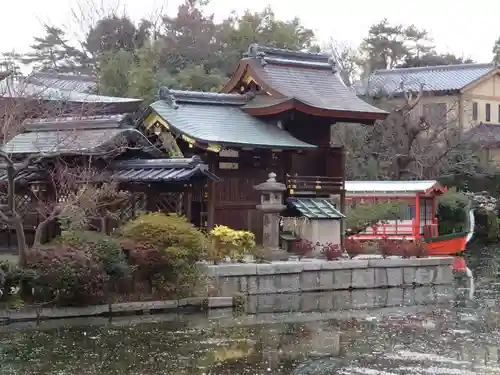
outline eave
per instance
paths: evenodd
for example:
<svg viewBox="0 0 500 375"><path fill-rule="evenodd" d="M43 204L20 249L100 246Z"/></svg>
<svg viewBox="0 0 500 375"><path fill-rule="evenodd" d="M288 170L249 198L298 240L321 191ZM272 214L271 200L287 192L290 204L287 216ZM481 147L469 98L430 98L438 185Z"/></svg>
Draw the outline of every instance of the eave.
<svg viewBox="0 0 500 375"><path fill-rule="evenodd" d="M307 114L323 117L343 119L352 121L372 123L377 120L384 120L388 115L388 113L357 112L351 111L342 111L330 109L320 108L308 104L294 98L291 98L287 100L274 105L255 107L248 106L243 108L245 112L251 115L257 116L276 115L291 110L295 110Z"/></svg>

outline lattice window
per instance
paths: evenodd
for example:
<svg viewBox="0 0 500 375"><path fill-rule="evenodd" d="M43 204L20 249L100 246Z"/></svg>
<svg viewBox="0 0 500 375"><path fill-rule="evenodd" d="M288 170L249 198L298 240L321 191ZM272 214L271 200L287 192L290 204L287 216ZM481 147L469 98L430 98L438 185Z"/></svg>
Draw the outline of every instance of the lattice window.
<svg viewBox="0 0 500 375"><path fill-rule="evenodd" d="M156 206L157 210L168 213L176 213L181 215L184 213L183 204L183 193L173 192L167 193L160 193L157 201Z"/></svg>

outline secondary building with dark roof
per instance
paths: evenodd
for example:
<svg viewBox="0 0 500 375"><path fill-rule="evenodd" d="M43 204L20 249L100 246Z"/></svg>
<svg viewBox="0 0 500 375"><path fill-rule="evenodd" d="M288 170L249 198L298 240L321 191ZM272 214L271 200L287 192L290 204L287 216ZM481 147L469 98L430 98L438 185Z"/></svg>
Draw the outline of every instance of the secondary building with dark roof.
<svg viewBox="0 0 500 375"><path fill-rule="evenodd" d="M439 117L437 121L442 122L441 118L445 119L446 124L457 124L470 135L474 132L478 133L477 139L484 141L488 139L500 139L500 68L494 64L468 64L380 70L374 72L354 85L358 96L372 99L385 107L403 103L402 96L404 92L422 92L421 99L414 111L415 116L427 115ZM500 151L491 145L499 142L488 142L487 147L491 149L490 158L500 161Z"/></svg>
<svg viewBox="0 0 500 375"><path fill-rule="evenodd" d="M148 135L157 135L170 155L185 156L198 155L210 166L210 170L223 180L219 182L209 182L197 201L192 202L201 221L209 228L216 224L255 231L258 240L262 234L262 215L255 209L261 198L253 187L267 180L269 172L275 172L278 180L288 185L286 196L290 198L299 196L314 199L323 199L332 195L344 195L344 165L342 149L330 147L330 127L337 122L354 122L370 125L387 117L387 112L367 103L344 85L336 71L336 67L327 55L274 49L252 44L232 76L220 93L181 91L162 88L159 92L159 100L151 104L139 123Z"/></svg>

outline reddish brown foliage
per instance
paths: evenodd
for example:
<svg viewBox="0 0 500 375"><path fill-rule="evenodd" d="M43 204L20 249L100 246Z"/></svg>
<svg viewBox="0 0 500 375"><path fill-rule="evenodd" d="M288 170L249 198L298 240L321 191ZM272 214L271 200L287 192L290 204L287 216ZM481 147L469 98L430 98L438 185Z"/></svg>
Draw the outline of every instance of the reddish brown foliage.
<svg viewBox="0 0 500 375"><path fill-rule="evenodd" d="M102 262L97 258L85 252L66 245L56 244L29 251L27 258L27 269L30 273L31 278L30 283L35 292L33 298L38 301L43 302L53 301L61 305L87 305L104 301L107 293L108 278Z"/></svg>
<svg viewBox="0 0 500 375"><path fill-rule="evenodd" d="M337 260L338 259L342 256L343 252L343 251L340 245L337 244L327 243L323 245L322 246L321 254L329 261Z"/></svg>
<svg viewBox="0 0 500 375"><path fill-rule="evenodd" d="M315 247L315 246L311 241L304 239L302 239L299 241L294 242L293 247L294 252L301 258L308 256L311 254Z"/></svg>
<svg viewBox="0 0 500 375"><path fill-rule="evenodd" d="M354 239L353 239L348 238L344 240L344 245L345 249L349 256L349 257L353 258L358 255L366 253L364 248L360 242Z"/></svg>

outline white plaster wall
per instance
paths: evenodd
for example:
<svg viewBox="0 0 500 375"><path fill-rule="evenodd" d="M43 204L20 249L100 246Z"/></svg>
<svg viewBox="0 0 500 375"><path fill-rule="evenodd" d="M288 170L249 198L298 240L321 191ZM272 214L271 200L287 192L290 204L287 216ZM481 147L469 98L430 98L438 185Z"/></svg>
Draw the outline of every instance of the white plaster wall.
<svg viewBox="0 0 500 375"><path fill-rule="evenodd" d="M321 244L331 243L341 245L341 224L340 220L310 220L305 226L304 224L303 238L310 241L314 244L318 243ZM318 246L312 255L316 256L320 254L321 250L321 246Z"/></svg>

